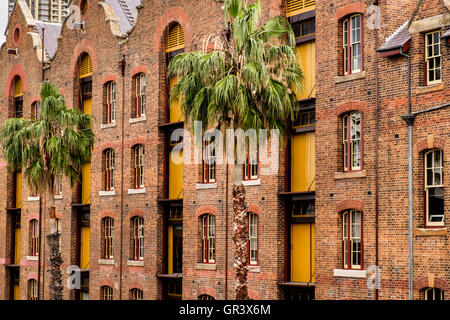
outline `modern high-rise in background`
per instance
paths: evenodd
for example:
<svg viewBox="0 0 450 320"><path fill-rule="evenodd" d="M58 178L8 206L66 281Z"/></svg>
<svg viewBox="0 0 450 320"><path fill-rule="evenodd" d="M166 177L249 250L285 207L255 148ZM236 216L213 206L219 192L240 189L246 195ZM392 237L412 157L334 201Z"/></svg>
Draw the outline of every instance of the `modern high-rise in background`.
<svg viewBox="0 0 450 320"><path fill-rule="evenodd" d="M33 16L37 20L47 22L61 23L68 14L70 1L68 0L26 0L27 5L28 5ZM11 14L16 0L9 0L9 14Z"/></svg>

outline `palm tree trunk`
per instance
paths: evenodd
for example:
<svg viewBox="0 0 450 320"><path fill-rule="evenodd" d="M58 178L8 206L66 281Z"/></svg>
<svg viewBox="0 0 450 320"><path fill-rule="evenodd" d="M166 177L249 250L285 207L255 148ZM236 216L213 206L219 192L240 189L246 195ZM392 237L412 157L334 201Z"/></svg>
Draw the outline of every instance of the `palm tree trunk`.
<svg viewBox="0 0 450 320"><path fill-rule="evenodd" d="M242 169L239 165L235 165L234 172L235 178L235 182L233 186L233 198L232 202L233 208L233 216L234 232L233 239L235 246L235 252L233 265L236 270L236 291L235 300L248 300L248 281L247 276L248 272L247 263L247 247L248 233L246 219L247 221L247 206L245 200L246 191L244 186L239 181L239 174L242 178Z"/></svg>
<svg viewBox="0 0 450 320"><path fill-rule="evenodd" d="M51 233L47 236L47 240L49 248L49 270L51 279L49 284L50 296L50 300L63 300L63 295L62 276L60 268L63 262L60 251L59 242L60 236L61 236L56 227L56 222L55 203L54 199L53 192L51 192L50 199L50 206L48 207L50 219L50 225Z"/></svg>

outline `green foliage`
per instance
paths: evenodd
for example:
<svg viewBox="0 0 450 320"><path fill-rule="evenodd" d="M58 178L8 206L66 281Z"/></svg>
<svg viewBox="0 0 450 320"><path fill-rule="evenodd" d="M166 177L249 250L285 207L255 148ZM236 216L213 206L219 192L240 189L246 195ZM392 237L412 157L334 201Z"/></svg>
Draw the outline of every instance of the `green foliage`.
<svg viewBox="0 0 450 320"><path fill-rule="evenodd" d="M299 65L294 35L291 26L284 17L275 17L260 25L261 9L259 1L246 6L246 0L225 0L225 18L231 29L230 40L223 36L218 41L214 38L215 48L212 52L191 52L180 54L171 60L169 66L169 76L180 78L171 91L171 101L181 101L182 110L187 120L192 122L197 120L202 121L204 127L216 124L220 127L227 126L244 129L279 129L282 134L286 133L289 123L293 118L295 108L298 104L295 93L303 90L303 72Z"/></svg>
<svg viewBox="0 0 450 320"><path fill-rule="evenodd" d="M7 120L0 132L0 140L3 150L3 157L7 162L10 171L25 169L23 170L31 189L41 192L49 191L53 193L55 177L62 174L70 180L73 187L79 179L82 164L90 160L94 139L91 116L83 114L77 109L67 110L64 98L53 83L46 81L41 84L40 93L42 103L38 120L26 120L22 118L12 118Z"/></svg>

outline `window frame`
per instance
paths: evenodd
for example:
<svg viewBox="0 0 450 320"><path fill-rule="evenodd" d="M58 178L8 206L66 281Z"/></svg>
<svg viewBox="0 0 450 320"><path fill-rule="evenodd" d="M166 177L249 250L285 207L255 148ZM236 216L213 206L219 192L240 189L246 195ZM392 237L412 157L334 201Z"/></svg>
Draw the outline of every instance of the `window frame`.
<svg viewBox="0 0 450 320"><path fill-rule="evenodd" d="M55 183L54 190L54 196L61 196L63 193L63 175L61 174L57 175L55 177L54 185Z"/></svg>
<svg viewBox="0 0 450 320"><path fill-rule="evenodd" d="M341 228L342 248L342 268L348 270L362 270L364 267L364 261L363 228L363 212L358 210L353 209L349 209L342 212L342 216L341 218L342 224ZM353 239L359 239L360 245L360 264L353 264ZM358 214L360 218L359 223L359 237L352 237L351 232L353 221L352 217L353 213Z"/></svg>
<svg viewBox="0 0 450 320"><path fill-rule="evenodd" d="M142 290L138 288L132 288L130 291L130 300L143 300L143 290Z"/></svg>
<svg viewBox="0 0 450 320"><path fill-rule="evenodd" d="M110 260L114 259L114 219L110 217L106 217L102 219L102 239L103 259L107 259Z"/></svg>
<svg viewBox="0 0 450 320"><path fill-rule="evenodd" d="M424 153L423 159L424 163L424 185L425 193L424 191L425 199L424 207L425 209L424 217L425 227L430 228L437 227L437 228L445 226L445 197L444 174L444 169L443 150L439 149L431 149ZM429 213L429 193L430 189L442 189L444 193L444 210L442 213L442 222L433 222L429 221L430 216ZM441 173L440 178L440 184L435 184L435 170L436 168L440 169ZM435 155L436 151L440 153L440 167L435 167ZM427 154L432 154L432 167L430 168L428 167L427 158ZM428 186L428 170L432 170L432 184Z"/></svg>
<svg viewBox="0 0 450 320"><path fill-rule="evenodd" d="M115 154L114 150L110 148L105 150L104 153L104 190L107 191L111 191L115 190L114 180L115 158Z"/></svg>
<svg viewBox="0 0 450 320"><path fill-rule="evenodd" d="M105 286L101 286L100 295L100 300L113 300L113 288L107 285L103 285Z"/></svg>
<svg viewBox="0 0 450 320"><path fill-rule="evenodd" d="M35 219L31 219L29 223L30 241L30 246L29 248L30 256L39 256L39 220Z"/></svg>
<svg viewBox="0 0 450 320"><path fill-rule="evenodd" d="M115 122L116 100L117 95L116 88L116 84L114 81L110 81L105 84L105 93L106 97L105 102L106 111L104 124L110 124Z"/></svg>
<svg viewBox="0 0 450 320"><path fill-rule="evenodd" d="M37 280L35 279L29 279L28 282L28 300L38 300L38 289Z"/></svg>
<svg viewBox="0 0 450 320"><path fill-rule="evenodd" d="M134 152L134 188L137 189L142 189L145 187L144 182L144 172L145 174L144 166L145 160L144 162L145 149L144 145L140 144L133 146Z"/></svg>
<svg viewBox="0 0 450 320"><path fill-rule="evenodd" d="M208 140L203 140L203 166L202 170L203 178L203 183L215 183L216 181L216 154L215 145L214 143L212 148L211 146L211 138L210 136Z"/></svg>
<svg viewBox="0 0 450 320"><path fill-rule="evenodd" d="M436 298L436 293L439 293L440 291L440 298L439 300L443 301L445 296L444 295L444 290L441 289L436 287L427 287L429 288L425 288L424 293L424 300L437 301L438 301ZM428 293L428 292L432 291L432 299L427 299Z"/></svg>
<svg viewBox="0 0 450 320"><path fill-rule="evenodd" d="M425 63L425 74L426 86L430 85L442 83L442 70L443 72L442 63L442 59L441 36L441 30L433 30L435 31L428 32L424 34L424 41ZM436 79L436 70L440 70L440 78L441 79L437 80L430 81L430 73L429 75L430 68L429 64L431 59L439 59L440 63L440 67L438 68L433 68L434 72L434 76ZM436 45L436 43L439 47L439 53L438 55L428 56L428 47ZM438 39L437 43L433 42L432 44L429 44L428 40L428 36L432 34L432 38L434 41L434 34L438 33Z"/></svg>
<svg viewBox="0 0 450 320"><path fill-rule="evenodd" d="M202 263L209 264L215 264L216 262L215 256L216 250L216 246L215 242L216 238L215 215L211 214L204 214L200 216L201 220L201 234L202 254L202 258L201 256ZM212 227L213 235L210 234L211 228L212 223ZM211 251L212 253L212 259L211 256Z"/></svg>
<svg viewBox="0 0 450 320"><path fill-rule="evenodd" d="M363 38L364 34L363 23L363 13L352 13L343 19L341 23L340 28L342 28L342 73L344 76L362 72L364 69L363 59L364 47L364 43ZM358 30L358 28L352 29L352 19L357 18L355 17L360 17L360 22L359 33L360 37L359 41L352 42L352 30ZM354 57L353 46L359 44L360 47L359 59L360 69L354 69L353 65Z"/></svg>
<svg viewBox="0 0 450 320"><path fill-rule="evenodd" d="M135 111L134 118L140 118L144 116L145 116L146 102L146 75L143 73L137 73L139 74L135 75L133 80L134 82L134 99Z"/></svg>
<svg viewBox="0 0 450 320"><path fill-rule="evenodd" d="M357 110L353 110L342 115L341 122L342 120L342 128L341 132L342 136L342 168L343 172L355 172L363 170L364 151L363 138L363 131L364 127L363 118L363 113ZM352 116L359 113L359 139L352 139ZM354 141L359 141L359 166L353 166L354 157L353 144Z"/></svg>
<svg viewBox="0 0 450 320"><path fill-rule="evenodd" d="M248 241L248 245L247 249L248 253L248 265L253 266L257 266L259 263L259 250L258 246L259 242L259 215L253 212L248 212L248 234L249 236ZM255 217L256 221L255 228L256 229L256 233L255 237L253 237L255 240L256 247L255 252L255 259L256 260L252 261L252 244L251 239L252 241L251 232L251 217Z"/></svg>
<svg viewBox="0 0 450 320"><path fill-rule="evenodd" d="M131 218L131 226L132 248L132 257L131 257L133 261L144 261L144 243L145 239L144 232L145 227L144 222L144 218L140 216L135 216Z"/></svg>
<svg viewBox="0 0 450 320"><path fill-rule="evenodd" d="M250 159L249 144L246 140L245 153L246 151L245 162L243 166L243 180L246 181L251 181L258 180L260 177L260 169L258 144L256 147L256 164L254 164L250 163ZM255 169L256 167L256 175L253 174Z"/></svg>

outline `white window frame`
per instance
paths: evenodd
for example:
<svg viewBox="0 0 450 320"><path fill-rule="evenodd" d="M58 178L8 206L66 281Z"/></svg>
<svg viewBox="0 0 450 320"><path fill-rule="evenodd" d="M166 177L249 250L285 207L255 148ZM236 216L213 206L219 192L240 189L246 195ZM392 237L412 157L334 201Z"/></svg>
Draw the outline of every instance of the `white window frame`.
<svg viewBox="0 0 450 320"><path fill-rule="evenodd" d="M107 217L103 219L103 243L104 255L104 259L113 259L114 257L114 219L110 217Z"/></svg>
<svg viewBox="0 0 450 320"><path fill-rule="evenodd" d="M114 177L115 157L115 153L113 149L106 149L105 152L105 191L113 191L114 189Z"/></svg>
<svg viewBox="0 0 450 320"><path fill-rule="evenodd" d="M206 214L201 217L202 225L202 263L215 263L215 216L211 214Z"/></svg>
<svg viewBox="0 0 450 320"><path fill-rule="evenodd" d="M342 120L343 122L342 138L343 148L343 169L345 172L350 171L357 171L362 169L362 114L358 111L353 111L343 116Z"/></svg>
<svg viewBox="0 0 450 320"><path fill-rule="evenodd" d="M249 234L249 264L252 265L257 265L258 263L258 222L259 216L256 214L251 212L248 214Z"/></svg>
<svg viewBox="0 0 450 320"><path fill-rule="evenodd" d="M441 33L439 30L431 32L425 34L425 47L426 69L426 75L427 85L437 84L442 82L442 61L441 38ZM434 76L434 80L430 80L430 71L433 71ZM433 47L437 45L438 47L438 52L437 55ZM431 46L432 53L430 56L428 50ZM431 36L432 43L429 42L429 37ZM436 79L439 71L439 79ZM436 38L435 35L437 35L437 42L435 42ZM439 67L436 66L439 61ZM433 64L433 68L430 67L431 64Z"/></svg>
<svg viewBox="0 0 450 320"><path fill-rule="evenodd" d="M136 75L135 79L136 93L135 91L136 97L136 118L139 118L145 116L146 100L146 78L145 74L141 73L141 74Z"/></svg>
<svg viewBox="0 0 450 320"><path fill-rule="evenodd" d="M363 257L362 236L362 212L357 210L348 210L343 212L342 221L342 228L343 250L343 269L355 269L359 270L362 266ZM359 252L359 264L355 263L354 258L354 252ZM355 249L355 245L359 242L359 250ZM359 215L359 221L355 218ZM360 231L358 233L353 231Z"/></svg>
<svg viewBox="0 0 450 320"><path fill-rule="evenodd" d="M136 189L140 189L144 188L144 159L145 149L143 145L138 145L134 147L135 159L135 187ZM137 179L138 177L138 172L139 174L139 179Z"/></svg>
<svg viewBox="0 0 450 320"><path fill-rule="evenodd" d="M442 150L438 149L432 149L424 154L424 164L425 170L424 174L425 178L425 186L426 208L426 218L425 225L433 227L438 226L444 226L445 218L444 212L440 215L433 215L438 217L441 216L441 221L434 222L430 221L429 202L429 193L431 189L444 188L444 173L443 158L443 154ZM440 161L439 166L435 166L435 157L436 153L440 153ZM428 160L427 162L428 155L432 155L432 165L430 168L428 165ZM436 175L437 171L440 171L440 181L436 181ZM428 183L428 174L431 169L431 184Z"/></svg>
<svg viewBox="0 0 450 320"><path fill-rule="evenodd" d="M354 14L343 21L342 29L343 31L343 41L342 45L343 49L343 74L347 75L360 72L362 71L362 44L362 14ZM349 55L350 53L350 62L351 66L348 65ZM359 54L355 54L358 47L359 49ZM359 21L359 27L356 25L357 21ZM357 64L359 64L359 68L354 67Z"/></svg>
<svg viewBox="0 0 450 320"><path fill-rule="evenodd" d="M133 238L133 260L140 261L144 260L144 220L141 216L136 216L132 218ZM138 246L138 250L137 250L136 249L136 245ZM136 250L137 254L136 256Z"/></svg>
<svg viewBox="0 0 450 320"><path fill-rule="evenodd" d="M106 107L107 105L105 124L109 124L115 121L116 100L116 85L114 81L112 81L106 84Z"/></svg>

